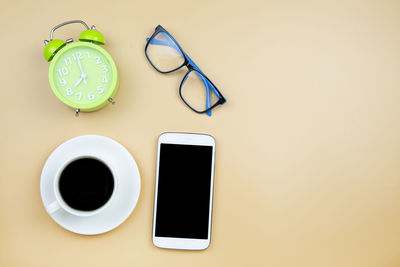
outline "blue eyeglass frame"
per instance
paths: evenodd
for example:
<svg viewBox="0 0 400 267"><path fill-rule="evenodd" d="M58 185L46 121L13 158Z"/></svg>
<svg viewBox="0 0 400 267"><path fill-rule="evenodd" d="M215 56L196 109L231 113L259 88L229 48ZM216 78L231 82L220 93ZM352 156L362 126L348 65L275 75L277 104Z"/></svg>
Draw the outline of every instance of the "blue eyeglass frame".
<svg viewBox="0 0 400 267"><path fill-rule="evenodd" d="M184 66L188 67L188 71L184 76L179 88L179 93L181 98L186 105L195 112L200 114L205 113L209 116L211 116L211 111L215 106L225 104L226 100L215 85L212 82L200 69L193 61L183 50L178 43L168 31L159 24L155 29L155 31L150 38L146 38L147 43L145 47L145 53L146 57L152 66L160 73L165 74L173 72L178 70ZM170 46L174 48L183 56L184 60L182 65L172 70L166 71L162 71L157 68L153 63L147 53L147 51L149 44L153 44L164 45ZM188 76L193 71L198 75L204 84L206 89L206 109L203 111L199 111L195 109L188 103L186 101L182 95L182 87ZM153 38L160 33L167 35L173 42L172 44L168 42L161 41ZM210 88L218 98L218 100L215 104L211 106L210 99Z"/></svg>

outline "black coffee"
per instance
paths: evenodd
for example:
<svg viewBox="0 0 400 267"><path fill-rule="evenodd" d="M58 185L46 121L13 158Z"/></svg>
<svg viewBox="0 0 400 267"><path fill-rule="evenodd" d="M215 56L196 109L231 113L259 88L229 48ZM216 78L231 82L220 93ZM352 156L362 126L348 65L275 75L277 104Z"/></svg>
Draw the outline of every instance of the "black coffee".
<svg viewBox="0 0 400 267"><path fill-rule="evenodd" d="M105 164L98 160L90 158L82 158L72 162L62 171L59 182L59 190L64 201L72 208L83 211L90 211L95 210L103 206L110 198L114 189L114 181L113 176L109 168Z"/></svg>

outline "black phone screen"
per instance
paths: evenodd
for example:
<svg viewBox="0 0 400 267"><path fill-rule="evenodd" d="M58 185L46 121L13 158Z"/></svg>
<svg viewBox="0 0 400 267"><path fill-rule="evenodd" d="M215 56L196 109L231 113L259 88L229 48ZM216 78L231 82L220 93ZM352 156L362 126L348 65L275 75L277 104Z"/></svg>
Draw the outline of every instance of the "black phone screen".
<svg viewBox="0 0 400 267"><path fill-rule="evenodd" d="M155 236L162 237L188 238L197 239L207 239L208 237L211 181L213 146L170 144L161 144L159 159L159 170L156 211Z"/></svg>

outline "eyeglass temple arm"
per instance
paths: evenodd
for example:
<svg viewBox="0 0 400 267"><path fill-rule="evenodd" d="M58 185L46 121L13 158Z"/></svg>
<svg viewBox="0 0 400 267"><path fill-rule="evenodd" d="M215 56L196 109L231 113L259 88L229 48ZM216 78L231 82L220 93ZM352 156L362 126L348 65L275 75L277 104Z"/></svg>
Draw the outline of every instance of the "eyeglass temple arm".
<svg viewBox="0 0 400 267"><path fill-rule="evenodd" d="M211 106L210 99L210 89L219 97L220 97L219 93L215 90L214 86L212 86L208 80L203 77L199 75L198 76L200 77L206 88L206 108L208 108ZM169 46L174 48L181 53L179 48L173 43L166 42L154 39L152 39L151 43L154 44ZM189 63L199 71L202 72L201 70L187 54L185 53L186 58L188 59ZM207 115L211 116L211 110L207 112ZM149 38L146 38L147 41L149 41Z"/></svg>
<svg viewBox="0 0 400 267"><path fill-rule="evenodd" d="M201 79L204 84L206 88L206 107L207 109L210 108L211 104L210 93L210 87L215 93L215 91L212 85L211 86L207 79L200 75L196 72L196 73L200 79ZM186 56L190 64L195 68L201 72L202 72L199 68L187 54L185 53ZM210 110L206 112L207 114L207 115L211 116L211 110ZM216 93L217 96L220 96L218 95L220 94Z"/></svg>

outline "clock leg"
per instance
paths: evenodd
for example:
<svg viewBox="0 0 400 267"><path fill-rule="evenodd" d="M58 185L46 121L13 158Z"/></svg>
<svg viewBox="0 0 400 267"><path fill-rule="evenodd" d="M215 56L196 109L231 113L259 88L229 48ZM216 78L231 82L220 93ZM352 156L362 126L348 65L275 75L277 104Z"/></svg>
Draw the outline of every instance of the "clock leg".
<svg viewBox="0 0 400 267"><path fill-rule="evenodd" d="M115 101L111 98L108 99L108 100L111 104L115 104Z"/></svg>
<svg viewBox="0 0 400 267"><path fill-rule="evenodd" d="M79 117L80 109L75 109L75 116L78 117Z"/></svg>

